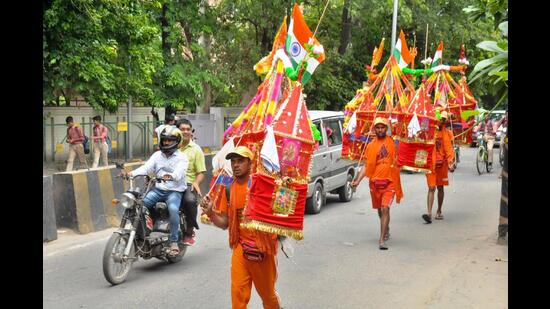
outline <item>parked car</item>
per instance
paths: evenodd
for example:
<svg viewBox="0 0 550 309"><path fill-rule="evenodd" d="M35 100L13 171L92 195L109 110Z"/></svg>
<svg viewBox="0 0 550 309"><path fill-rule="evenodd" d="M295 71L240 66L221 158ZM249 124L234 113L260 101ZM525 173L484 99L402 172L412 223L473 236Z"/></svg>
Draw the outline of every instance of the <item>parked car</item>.
<svg viewBox="0 0 550 309"><path fill-rule="evenodd" d="M353 196L353 191L351 184L357 172L357 162L342 159L341 156L343 136L343 128L344 116L343 112L325 111L309 111L309 115L313 122L321 133L322 138L317 149L314 153L312 159L312 166L306 204L306 212L312 214L317 214L326 203L326 199L327 193L334 194L338 194L341 202L349 202Z"/></svg>

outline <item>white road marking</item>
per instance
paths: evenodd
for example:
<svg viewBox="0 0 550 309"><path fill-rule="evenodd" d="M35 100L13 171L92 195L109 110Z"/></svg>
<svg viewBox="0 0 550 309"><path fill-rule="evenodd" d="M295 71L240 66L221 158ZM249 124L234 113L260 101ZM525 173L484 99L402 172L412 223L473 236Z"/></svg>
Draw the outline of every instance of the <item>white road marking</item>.
<svg viewBox="0 0 550 309"><path fill-rule="evenodd" d="M44 257L50 257L56 255L56 254L74 250L87 247L91 245L99 242L103 242L110 238L110 234L109 236L98 239L81 244L70 246L71 247L59 249L52 252L44 255ZM44 253L46 250L46 248L44 248Z"/></svg>

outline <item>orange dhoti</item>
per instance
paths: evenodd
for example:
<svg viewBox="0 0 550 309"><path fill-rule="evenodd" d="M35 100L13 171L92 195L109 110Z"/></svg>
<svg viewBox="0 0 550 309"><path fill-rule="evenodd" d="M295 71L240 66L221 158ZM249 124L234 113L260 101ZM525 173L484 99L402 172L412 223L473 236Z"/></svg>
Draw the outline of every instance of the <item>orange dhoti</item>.
<svg viewBox="0 0 550 309"><path fill-rule="evenodd" d="M261 298L263 302L263 308L268 309L277 309L280 307L278 294L275 289L275 284L277 277L277 265L276 256L271 254L265 254L264 258L261 262L255 261L250 261L243 256L243 250L240 243L233 249L231 272L231 281L232 309L246 309L251 296L251 287L253 283L258 294Z"/></svg>
<svg viewBox="0 0 550 309"><path fill-rule="evenodd" d="M448 178L448 164L445 160L441 167L436 167L435 170L428 173L426 175L428 186L428 187L443 186L447 186L449 185Z"/></svg>
<svg viewBox="0 0 550 309"><path fill-rule="evenodd" d="M396 194L394 183L390 181L386 188L380 189L382 188L376 188L373 180L369 181L370 192L372 203L372 209L379 209L385 207L389 207L393 201Z"/></svg>

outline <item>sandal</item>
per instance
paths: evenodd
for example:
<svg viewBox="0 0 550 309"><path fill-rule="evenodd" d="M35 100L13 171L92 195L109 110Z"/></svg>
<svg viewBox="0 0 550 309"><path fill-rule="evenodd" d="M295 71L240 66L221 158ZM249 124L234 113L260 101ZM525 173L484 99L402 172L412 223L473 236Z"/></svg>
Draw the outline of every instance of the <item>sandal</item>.
<svg viewBox="0 0 550 309"><path fill-rule="evenodd" d="M176 256L180 253L179 246L178 247L177 243L172 243L170 249L170 253L168 253L172 256Z"/></svg>
<svg viewBox="0 0 550 309"><path fill-rule="evenodd" d="M385 243L381 243L380 245L379 243L379 249L382 250L388 250L388 248Z"/></svg>
<svg viewBox="0 0 550 309"><path fill-rule="evenodd" d="M438 220L443 220L444 218L442 214L441 213L437 213L439 214L436 214L435 219Z"/></svg>
<svg viewBox="0 0 550 309"><path fill-rule="evenodd" d="M428 224L432 223L431 216L430 216L427 214L423 214L422 217L426 222Z"/></svg>

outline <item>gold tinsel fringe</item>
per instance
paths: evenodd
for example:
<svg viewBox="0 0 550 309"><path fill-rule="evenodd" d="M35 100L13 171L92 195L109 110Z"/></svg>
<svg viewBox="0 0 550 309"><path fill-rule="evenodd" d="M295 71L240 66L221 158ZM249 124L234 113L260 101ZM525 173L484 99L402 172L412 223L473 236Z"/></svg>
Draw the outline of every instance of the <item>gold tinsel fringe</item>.
<svg viewBox="0 0 550 309"><path fill-rule="evenodd" d="M418 168L406 166L402 166L401 168L405 170L416 172L428 173L432 170L422 168Z"/></svg>
<svg viewBox="0 0 550 309"><path fill-rule="evenodd" d="M206 214L202 214L200 217L200 219L202 224L213 225L213 223L210 219Z"/></svg>
<svg viewBox="0 0 550 309"><path fill-rule="evenodd" d="M303 240L303 233L301 230L297 230L273 224L265 223L260 221L254 220L248 220L245 222L241 222L240 226L247 229L252 229L284 236L291 237L297 240Z"/></svg>

